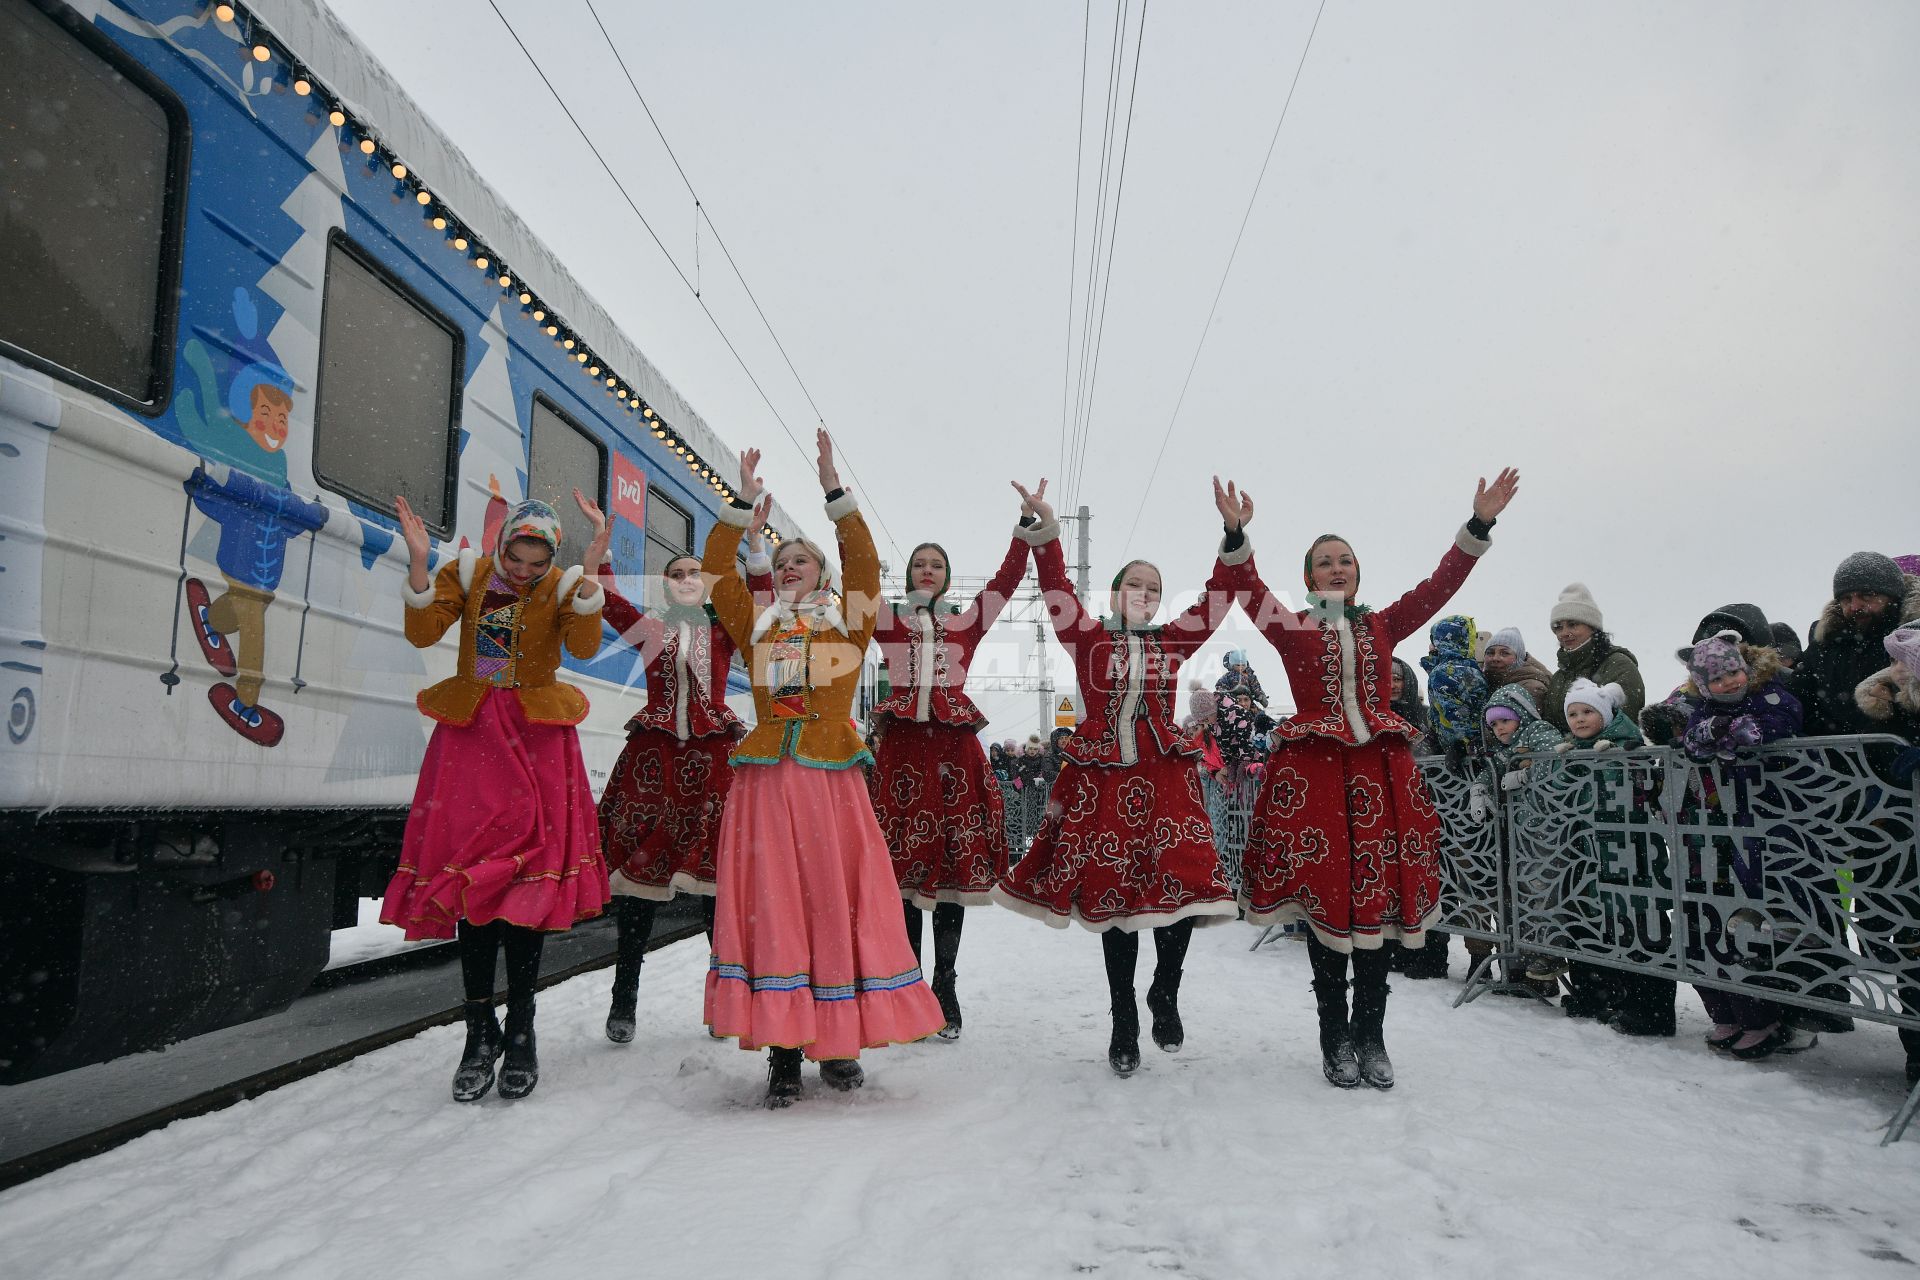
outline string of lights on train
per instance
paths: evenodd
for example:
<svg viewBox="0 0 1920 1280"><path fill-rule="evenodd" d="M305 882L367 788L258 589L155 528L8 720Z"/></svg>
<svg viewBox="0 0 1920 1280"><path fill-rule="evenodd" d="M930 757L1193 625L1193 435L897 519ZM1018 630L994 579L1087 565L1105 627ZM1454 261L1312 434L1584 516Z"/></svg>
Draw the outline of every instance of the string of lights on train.
<svg viewBox="0 0 1920 1280"><path fill-rule="evenodd" d="M328 109L326 119L347 138L358 137L357 148L370 164L386 168L401 190L409 192L434 230L445 233L448 249L464 256L505 293L514 293L517 279L475 232L434 196L422 178L379 140L368 122L354 119L338 96L330 93L256 17L233 4L214 4L213 16L223 23L239 26L244 19L243 55L258 64L279 61L288 67L291 91L299 97L313 97ZM737 491L624 380L600 361L562 318L550 312L524 279L518 280L517 300L522 313L570 356L583 375L601 383L604 394L642 419L655 438L723 499L735 501ZM777 545L783 537L769 525L763 532Z"/></svg>

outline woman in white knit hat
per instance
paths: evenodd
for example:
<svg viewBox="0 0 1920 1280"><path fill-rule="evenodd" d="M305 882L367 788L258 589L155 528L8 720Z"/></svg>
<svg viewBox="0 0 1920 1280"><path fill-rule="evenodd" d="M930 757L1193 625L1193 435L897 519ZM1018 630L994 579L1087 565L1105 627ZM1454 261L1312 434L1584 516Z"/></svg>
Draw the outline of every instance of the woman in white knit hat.
<svg viewBox="0 0 1920 1280"><path fill-rule="evenodd" d="M1625 696L1621 709L1635 722L1645 704L1645 687L1634 654L1614 644L1604 627L1603 615L1586 585L1576 582L1563 589L1550 614L1550 623L1559 646L1558 668L1549 682L1540 712L1563 733L1569 730L1563 703L1574 681L1585 678L1598 685L1619 684Z"/></svg>

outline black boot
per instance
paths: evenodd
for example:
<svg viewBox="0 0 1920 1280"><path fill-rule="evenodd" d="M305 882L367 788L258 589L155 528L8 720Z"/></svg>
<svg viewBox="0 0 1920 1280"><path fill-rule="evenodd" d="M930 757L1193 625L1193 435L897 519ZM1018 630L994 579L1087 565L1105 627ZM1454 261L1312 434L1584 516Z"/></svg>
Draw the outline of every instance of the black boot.
<svg viewBox="0 0 1920 1280"><path fill-rule="evenodd" d="M651 935L657 904L650 900L622 895L614 898L613 909L617 930L617 949L610 1005L604 1031L611 1042L623 1044L631 1042L636 1032L637 988L644 962L646 948Z"/></svg>
<svg viewBox="0 0 1920 1280"><path fill-rule="evenodd" d="M504 1040L491 1000L466 1000L464 1008L467 1036L461 1060L452 1085L452 1097L458 1102L472 1102L481 1099L493 1088L495 1081L495 1062L502 1052Z"/></svg>
<svg viewBox="0 0 1920 1280"><path fill-rule="evenodd" d="M1175 968L1169 972L1157 970L1146 996L1146 1003L1152 1016L1151 1027L1152 1038L1159 1048L1167 1052L1177 1052L1184 1043L1184 1029L1177 1002L1182 970Z"/></svg>
<svg viewBox="0 0 1920 1280"><path fill-rule="evenodd" d="M1400 954L1406 958L1396 969L1410 979L1443 979L1447 977L1450 963L1449 951L1451 935L1443 931L1429 930L1425 936L1424 945L1418 949L1399 948Z"/></svg>
<svg viewBox="0 0 1920 1280"><path fill-rule="evenodd" d="M860 1088L864 1082L864 1071L856 1059L823 1060L820 1064L820 1073L823 1083L838 1091L845 1092Z"/></svg>
<svg viewBox="0 0 1920 1280"><path fill-rule="evenodd" d="M765 1104L770 1109L786 1108L801 1096L801 1072L802 1050L775 1047L769 1050L768 1087Z"/></svg>
<svg viewBox="0 0 1920 1280"><path fill-rule="evenodd" d="M1388 990L1384 968L1374 980L1368 980L1370 975L1356 974L1352 1021L1352 1034L1359 1079L1371 1087L1382 1090L1391 1089L1395 1083L1393 1066L1384 1046L1383 1035L1384 1013Z"/></svg>
<svg viewBox="0 0 1920 1280"><path fill-rule="evenodd" d="M1355 1048L1350 1029L1347 1001L1348 983L1344 980L1317 979L1312 984L1316 999L1324 1075L1331 1084L1344 1089L1357 1087L1361 1081Z"/></svg>
<svg viewBox="0 0 1920 1280"><path fill-rule="evenodd" d="M1902 1028L1897 1033L1906 1053L1905 1078L1909 1089L1920 1083L1920 1031Z"/></svg>
<svg viewBox="0 0 1920 1280"><path fill-rule="evenodd" d="M637 979L631 986L623 986L617 974L605 1027L605 1034L610 1041L619 1044L630 1043L634 1037L637 1025Z"/></svg>
<svg viewBox="0 0 1920 1280"><path fill-rule="evenodd" d="M1157 1046L1165 1052L1177 1052L1184 1044L1184 1029L1177 1002L1184 961L1194 925L1192 918L1154 929L1156 956L1155 972L1146 999L1152 1017L1151 1034Z"/></svg>
<svg viewBox="0 0 1920 1280"><path fill-rule="evenodd" d="M1140 1064L1138 1009L1130 997L1124 1002L1116 1002L1112 1007L1112 1031L1109 1048L1109 1063L1114 1072L1121 1077L1130 1076Z"/></svg>
<svg viewBox="0 0 1920 1280"><path fill-rule="evenodd" d="M539 1069L534 1028L534 1000L530 997L510 997L505 1029L505 1049L499 1084L501 1098L512 1100L527 1097L538 1083Z"/></svg>
<svg viewBox="0 0 1920 1280"><path fill-rule="evenodd" d="M960 1037L962 1028L962 1016L955 989L955 970L950 967L936 969L930 986L946 1020L945 1026L936 1034L943 1040L956 1040Z"/></svg>

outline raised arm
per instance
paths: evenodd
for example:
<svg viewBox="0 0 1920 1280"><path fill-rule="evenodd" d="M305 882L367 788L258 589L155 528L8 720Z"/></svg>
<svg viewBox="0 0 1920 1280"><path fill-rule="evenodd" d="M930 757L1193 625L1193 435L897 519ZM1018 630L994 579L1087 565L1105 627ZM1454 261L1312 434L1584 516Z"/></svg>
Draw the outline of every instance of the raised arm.
<svg viewBox="0 0 1920 1280"><path fill-rule="evenodd" d="M1519 473L1511 468L1504 469L1490 487L1483 478L1479 482L1473 506L1473 515L1461 529L1433 575L1375 614L1375 626L1394 644L1418 631L1441 611L1463 584L1478 560L1490 547L1489 534L1498 517L1518 492Z"/></svg>
<svg viewBox="0 0 1920 1280"><path fill-rule="evenodd" d="M426 568L430 553L430 538L424 524L404 497L396 497L396 512L409 554L409 575L402 591L406 604L404 626L406 637L411 644L423 648L432 646L463 616L466 605L466 591L459 579L457 559L450 557L430 582Z"/></svg>
<svg viewBox="0 0 1920 1280"><path fill-rule="evenodd" d="M1013 486L1023 500L1022 519L1013 536L1031 548L1038 583L1056 634L1075 656L1073 646L1080 638L1100 631L1099 622L1088 616L1067 575L1060 538L1060 527L1051 506L1043 499L1047 482L1043 478L1037 490L1030 492L1016 481Z"/></svg>
<svg viewBox="0 0 1920 1280"><path fill-rule="evenodd" d="M598 576L605 598L603 616L618 638L650 659L664 641L664 628L658 619L649 616L620 593L610 566L601 565Z"/></svg>
<svg viewBox="0 0 1920 1280"><path fill-rule="evenodd" d="M1162 630L1161 646L1187 657L1203 645L1225 619L1243 586L1252 558L1252 549L1244 530L1254 514L1251 496L1238 490L1230 481L1224 487L1216 476L1214 486L1217 509L1221 514L1225 531L1215 565L1199 600L1176 617Z"/></svg>
<svg viewBox="0 0 1920 1280"><path fill-rule="evenodd" d="M1001 564L987 584L949 630L961 632L976 640L990 629L1005 608L1024 575L1033 548L1024 534L1028 518L1037 522L1037 516L1023 515L1022 525L1014 534ZM1044 498L1046 483L1043 478L1035 495Z"/></svg>

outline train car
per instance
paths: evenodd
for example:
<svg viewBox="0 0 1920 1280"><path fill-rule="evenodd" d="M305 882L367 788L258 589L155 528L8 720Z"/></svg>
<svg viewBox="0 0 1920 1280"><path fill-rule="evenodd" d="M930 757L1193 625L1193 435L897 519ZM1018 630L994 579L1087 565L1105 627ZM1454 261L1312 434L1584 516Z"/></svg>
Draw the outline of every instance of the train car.
<svg viewBox="0 0 1920 1280"><path fill-rule="evenodd" d="M34 1078L256 1017L287 1005L327 962L328 936L390 872L428 730L414 694L453 665L452 636L436 652L412 649L401 630L406 555L392 506L404 494L436 536L436 562L466 545L486 548L506 506L528 494L554 502L568 530L560 564L577 560L587 534L570 490L595 494L615 521L614 572L637 576L698 545L729 494L730 452L355 38L314 0L231 5L179 0L0 0L0 699L8 708L0 758L0 1083ZM632 650L613 646L567 672L593 703L581 744L597 784L616 758L642 669ZM771 532L796 529L776 510Z"/></svg>

